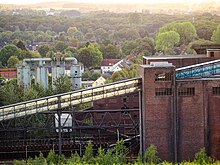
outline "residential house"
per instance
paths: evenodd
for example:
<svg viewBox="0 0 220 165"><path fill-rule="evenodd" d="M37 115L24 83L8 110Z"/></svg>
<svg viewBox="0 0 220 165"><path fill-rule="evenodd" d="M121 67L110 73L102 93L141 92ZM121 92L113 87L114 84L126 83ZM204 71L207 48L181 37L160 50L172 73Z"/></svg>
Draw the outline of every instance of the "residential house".
<svg viewBox="0 0 220 165"><path fill-rule="evenodd" d="M97 86L104 85L104 84L106 80L104 77L100 76L97 80L93 81L82 81L82 85L86 88L93 87Z"/></svg>

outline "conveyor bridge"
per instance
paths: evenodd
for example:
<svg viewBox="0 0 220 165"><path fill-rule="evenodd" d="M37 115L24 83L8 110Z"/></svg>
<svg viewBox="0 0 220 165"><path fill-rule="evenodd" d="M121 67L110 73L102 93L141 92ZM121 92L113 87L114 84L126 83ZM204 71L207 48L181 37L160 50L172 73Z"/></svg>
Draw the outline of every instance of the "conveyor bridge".
<svg viewBox="0 0 220 165"><path fill-rule="evenodd" d="M27 115L35 114L40 112L51 111L58 109L62 109L68 107L97 100L113 97L136 92L141 89L141 78L139 77L137 78L129 79L101 86L79 90L61 94L46 97L28 101L18 103L1 107L0 108L0 121L6 120ZM215 75L220 74L220 60L216 60L212 61L199 64L189 66L176 69L176 78L179 79L198 77L209 77Z"/></svg>
<svg viewBox="0 0 220 165"><path fill-rule="evenodd" d="M215 61L211 61L194 65L192 65L176 69L176 77L177 79L181 79L197 77L208 77L220 74L220 60L213 60Z"/></svg>
<svg viewBox="0 0 220 165"><path fill-rule="evenodd" d="M52 111L57 109L61 109L73 106L80 104L111 97L132 93L139 91L141 88L141 78L139 77L137 78L129 79L101 86L90 88L79 90L61 94L46 97L28 101L18 103L1 107L0 108L0 121L1 121L33 114L41 112Z"/></svg>

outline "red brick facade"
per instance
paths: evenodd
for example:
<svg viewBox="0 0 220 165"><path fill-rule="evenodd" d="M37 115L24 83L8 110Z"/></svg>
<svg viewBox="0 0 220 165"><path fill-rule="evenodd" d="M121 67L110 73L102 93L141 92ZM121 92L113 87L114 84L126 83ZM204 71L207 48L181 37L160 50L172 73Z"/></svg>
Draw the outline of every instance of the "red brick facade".
<svg viewBox="0 0 220 165"><path fill-rule="evenodd" d="M150 144L154 144L158 150L159 156L162 160L175 161L179 161L193 159L196 152L198 152L201 148L205 147L209 154L214 158L220 159L220 113L219 109L220 105L220 80L219 78L175 80L175 67L155 67L144 65L140 66L140 74L143 79L143 102L142 100L144 116L144 136L145 150ZM164 75L170 75L171 73L172 77L164 80ZM158 75L162 77L162 79L157 79ZM214 92L216 86L217 88Z"/></svg>

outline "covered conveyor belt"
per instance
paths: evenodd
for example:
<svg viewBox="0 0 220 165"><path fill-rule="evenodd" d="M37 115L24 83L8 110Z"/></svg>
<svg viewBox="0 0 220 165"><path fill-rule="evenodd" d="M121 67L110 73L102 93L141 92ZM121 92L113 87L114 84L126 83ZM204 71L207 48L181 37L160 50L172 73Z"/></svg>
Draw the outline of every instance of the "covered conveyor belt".
<svg viewBox="0 0 220 165"><path fill-rule="evenodd" d="M27 115L35 114L35 113L55 110L60 108L60 109L76 105L101 99L106 98L137 92L141 87L141 78L134 78L132 79L131 79L120 81L113 83L86 89L74 91L66 93L50 96L33 100L18 103L1 107L0 108L0 121L6 120L10 119Z"/></svg>
<svg viewBox="0 0 220 165"><path fill-rule="evenodd" d="M193 77L209 77L211 76L220 74L220 60L215 60L213 61L207 62L194 65L184 67L176 69L176 77L177 79L181 79Z"/></svg>

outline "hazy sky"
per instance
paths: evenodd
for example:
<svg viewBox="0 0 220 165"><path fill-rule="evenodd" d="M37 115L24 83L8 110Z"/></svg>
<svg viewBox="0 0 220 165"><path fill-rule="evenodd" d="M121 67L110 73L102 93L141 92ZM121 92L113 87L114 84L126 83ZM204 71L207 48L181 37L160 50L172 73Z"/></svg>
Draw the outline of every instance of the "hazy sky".
<svg viewBox="0 0 220 165"><path fill-rule="evenodd" d="M59 1L77 2L86 2L103 3L146 3L144 2L151 3L167 3L184 2L190 2L197 3L211 1L220 2L220 0L0 0L0 3L7 4L32 4L42 2Z"/></svg>

